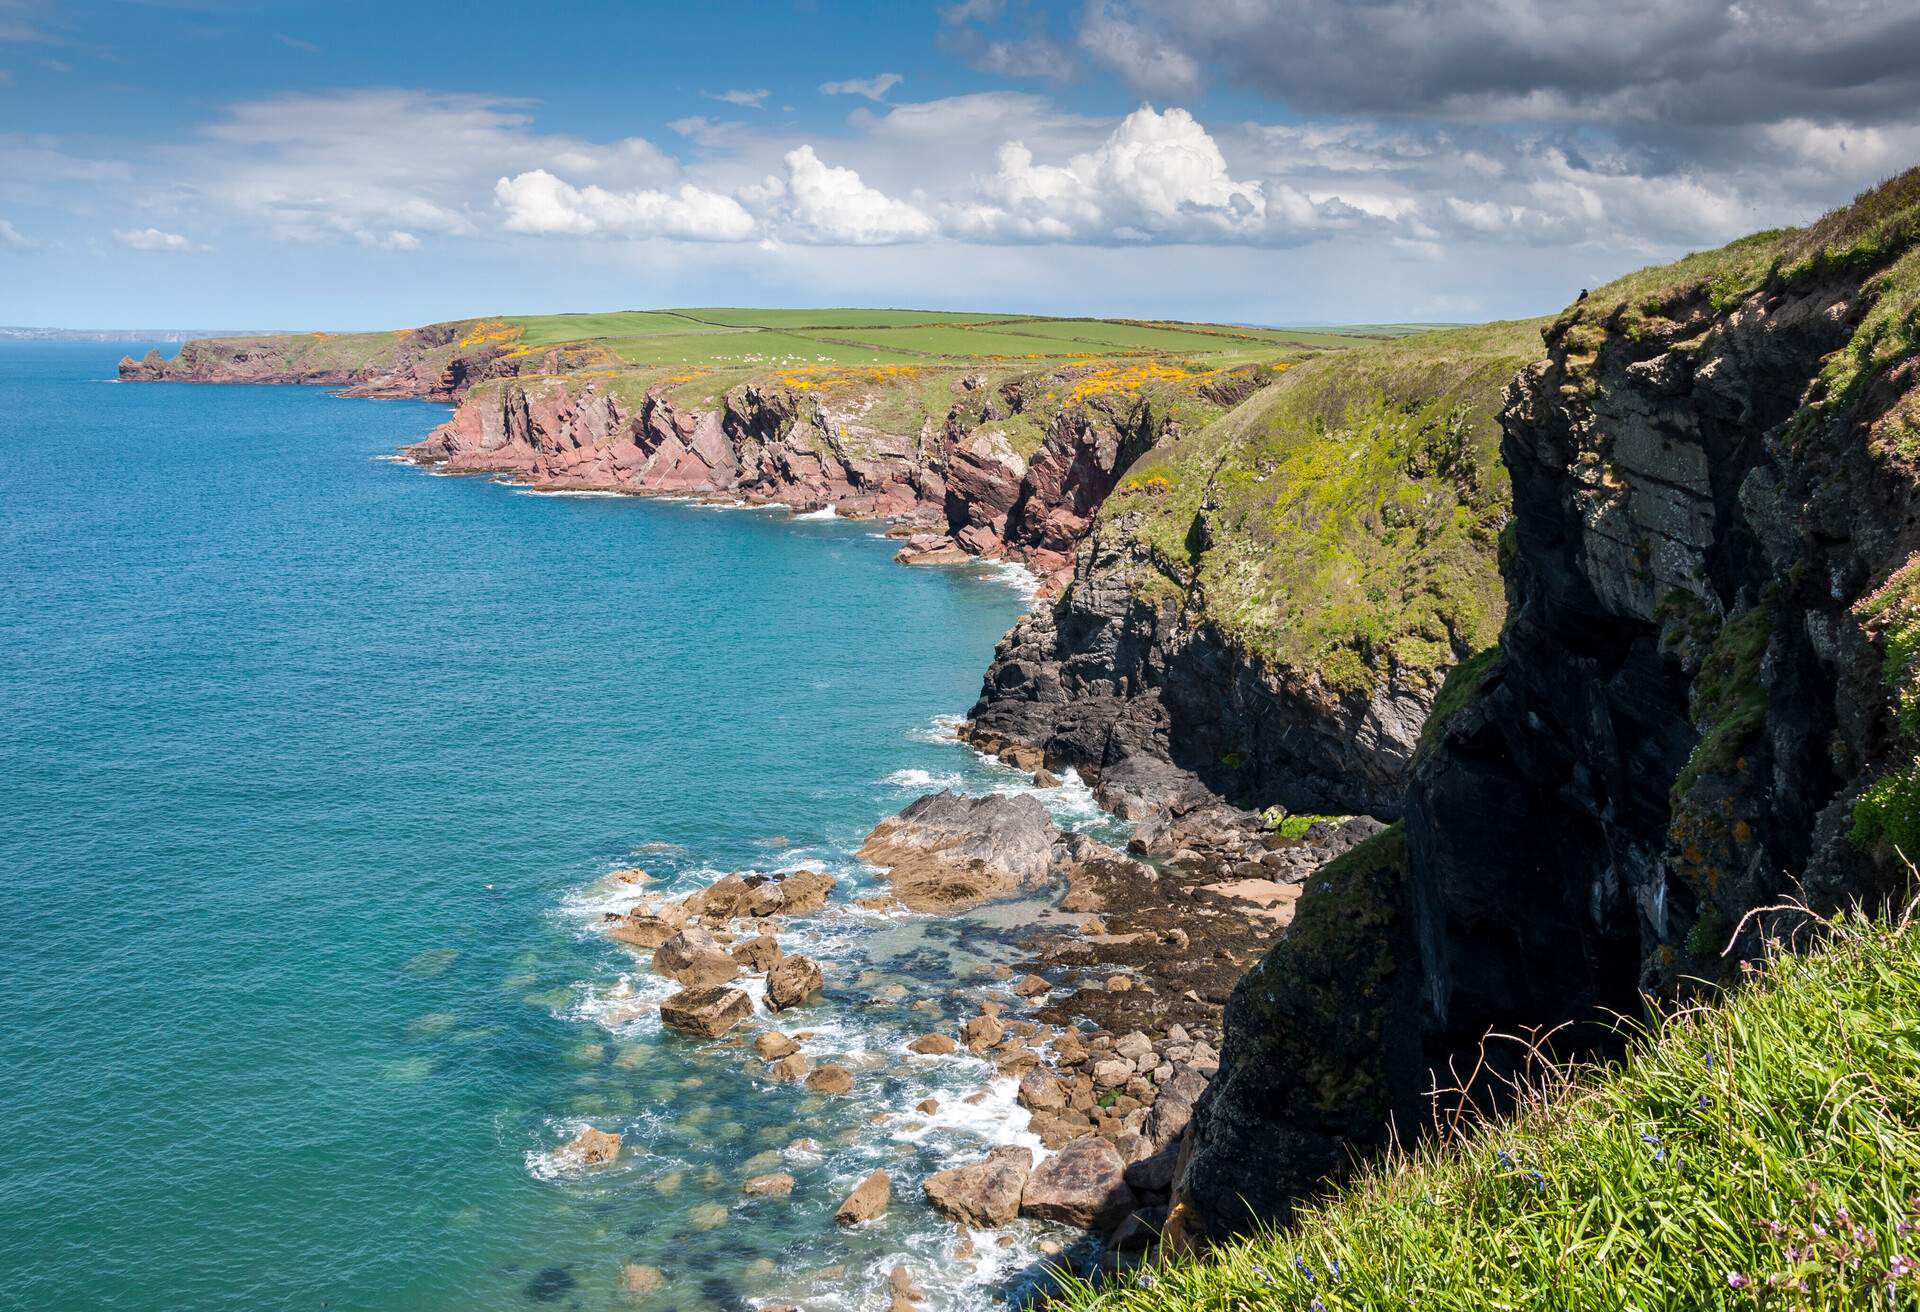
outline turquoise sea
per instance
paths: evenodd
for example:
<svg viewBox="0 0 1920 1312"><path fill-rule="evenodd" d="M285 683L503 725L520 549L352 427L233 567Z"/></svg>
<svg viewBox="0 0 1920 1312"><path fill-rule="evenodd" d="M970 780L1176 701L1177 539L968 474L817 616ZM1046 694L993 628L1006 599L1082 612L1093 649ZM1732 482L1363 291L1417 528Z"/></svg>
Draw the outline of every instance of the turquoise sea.
<svg viewBox="0 0 1920 1312"><path fill-rule="evenodd" d="M322 389L115 384L113 362L147 343L0 345L0 923L0 1306L27 1309L397 1309L873 1307L895 1261L913 1265L935 1308L994 1306L1024 1289L1043 1233L1023 1230L964 1265L940 1260L957 1236L919 1203L917 1178L1019 1134L1005 1087L970 1105L983 1064L904 1057L904 1040L968 1009L1023 909L963 920L887 919L850 908L865 879L849 855L871 825L932 786L1018 789L1025 781L943 737L941 719L967 708L996 639L1028 602L990 568L902 569L871 523L610 497L536 495L486 480L439 477L382 458L448 413L427 403L341 399ZM824 866L843 876L831 913L783 937L831 962L829 993L785 1026L816 1031L808 1050L856 1070L856 1094L833 1100L763 1081L744 1047L663 1036L653 1015L618 1021L622 1000L664 995L642 961L593 932L602 912L628 904L596 881L635 864L678 892L732 871ZM896 1173L895 1207L884 1222L847 1234L829 1216L847 1189L877 1165ZM583 1177L553 1170L552 1149L586 1124L626 1135L619 1166ZM797 1177L791 1200L746 1200L740 1181L768 1169ZM620 1289L624 1263L660 1267L666 1287L637 1303ZM1046 795L1070 824L1095 818L1083 787ZM943 1111L874 1122L935 1094Z"/></svg>

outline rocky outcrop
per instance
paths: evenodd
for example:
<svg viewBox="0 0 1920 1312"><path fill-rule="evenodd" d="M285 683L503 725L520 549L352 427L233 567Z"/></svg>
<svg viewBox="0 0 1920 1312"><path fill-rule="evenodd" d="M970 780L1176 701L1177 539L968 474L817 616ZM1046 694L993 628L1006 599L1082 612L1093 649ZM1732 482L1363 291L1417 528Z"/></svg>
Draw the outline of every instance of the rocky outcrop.
<svg viewBox="0 0 1920 1312"><path fill-rule="evenodd" d="M552 374L609 363L605 351L589 344L563 344L539 351L517 350L500 334L480 330L474 321L458 321L393 333L305 334L187 341L173 358L162 357L156 349L140 359L122 358L118 371L121 381L332 385L345 388L350 395L455 400L478 382L524 374Z"/></svg>
<svg viewBox="0 0 1920 1312"><path fill-rule="evenodd" d="M972 797L946 791L922 797L874 829L858 852L859 858L885 870L895 897L911 910L938 911L1039 888L1047 881L1063 839L1043 805L1030 795L992 795Z"/></svg>
<svg viewBox="0 0 1920 1312"><path fill-rule="evenodd" d="M561 377L474 389L450 421L402 454L451 472L498 473L543 490L594 490L720 498L897 520L921 529L901 554L910 563L944 563L976 557L1021 559L1058 586L1093 513L1127 464L1169 428L1165 414L1144 402L1063 410L1055 415L1031 464L1018 453L995 420L1004 410L963 400L952 407L943 426L893 434L866 423L866 409L836 406L783 387L742 384L708 408L685 408L659 386L631 395L615 380ZM1020 395L1011 383L998 396Z"/></svg>
<svg viewBox="0 0 1920 1312"><path fill-rule="evenodd" d="M1920 170L1801 232L1765 235L1593 293L1548 329L1546 358L1513 380L1502 417L1516 523L1503 562L1510 604L1498 659L1474 662L1445 693L1413 773L1403 832L1377 839L1315 877L1291 932L1234 991L1218 1079L1198 1104L1173 1227L1214 1233L1277 1217L1352 1157L1422 1123L1426 1069L1472 1050L1483 1033L1576 1022L1555 1039L1562 1053L1605 1040L1604 1008L1634 1009L1641 989L1669 992L1733 977L1766 936L1798 923L1793 912L1750 913L1792 894L1825 911L1858 897L1873 903L1904 881L1895 843L1920 835L1916 657L1920 641L1920 366L1910 325L1920 297Z"/></svg>
<svg viewBox="0 0 1920 1312"><path fill-rule="evenodd" d="M1178 765L1214 792L1244 806L1397 817L1420 728L1448 668L1492 642L1501 619L1495 540L1507 517L1506 483L1494 453L1499 390L1537 342L1530 325L1500 325L1345 352L1293 370L1213 424L1176 437L1134 464L1093 521L1059 602L1025 617L1002 641L969 721L982 740L1038 748L1050 768L1072 766L1095 778L1140 757Z"/></svg>

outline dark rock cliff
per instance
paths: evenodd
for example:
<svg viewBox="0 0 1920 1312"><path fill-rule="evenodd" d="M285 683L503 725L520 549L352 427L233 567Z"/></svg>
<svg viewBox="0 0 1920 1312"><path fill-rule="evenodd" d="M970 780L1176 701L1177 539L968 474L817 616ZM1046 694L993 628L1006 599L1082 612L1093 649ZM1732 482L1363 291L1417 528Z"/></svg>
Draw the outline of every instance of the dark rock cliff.
<svg viewBox="0 0 1920 1312"><path fill-rule="evenodd" d="M1220 1077L1196 1110L1179 1227L1213 1234L1277 1216L1360 1153L1421 1125L1427 1070L1471 1049L1485 1030L1594 1020L1607 1006L1631 1012L1642 989L1668 992L1728 979L1782 919L1744 916L1791 893L1819 908L1885 896L1906 882L1891 843L1918 833L1913 675L1920 643L1920 478L1920 366L1914 355L1920 292L1920 173L1908 174L1804 232L1770 234L1626 280L1583 300L1545 332L1546 357L1513 380L1501 419L1515 520L1502 562L1510 602L1498 659L1475 663L1429 729L1408 793L1404 832L1333 869L1300 903L1301 926L1242 981L1229 1007ZM1347 913L1312 919L1321 899Z"/></svg>
<svg viewBox="0 0 1920 1312"><path fill-rule="evenodd" d="M1096 778L1134 757L1172 763L1239 805L1397 817L1419 730L1447 669L1491 643L1501 619L1495 540L1507 517L1506 478L1498 465L1496 413L1502 386L1537 347L1535 325L1511 324L1425 335L1325 356L1286 373L1216 423L1159 446L1133 466L1099 515L1060 602L1027 617L1003 640L969 720L978 745L1036 748L1053 767L1071 765Z"/></svg>

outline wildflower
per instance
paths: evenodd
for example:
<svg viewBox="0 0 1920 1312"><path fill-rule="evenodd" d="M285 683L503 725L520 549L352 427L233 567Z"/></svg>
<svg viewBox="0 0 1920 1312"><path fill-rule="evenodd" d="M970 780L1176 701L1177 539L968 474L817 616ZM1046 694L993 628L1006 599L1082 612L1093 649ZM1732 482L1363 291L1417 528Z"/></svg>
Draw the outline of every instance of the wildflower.
<svg viewBox="0 0 1920 1312"><path fill-rule="evenodd" d="M1887 1274L1887 1278L1890 1282L1912 1274L1915 1270L1920 1268L1912 1259L1903 1254L1896 1254L1891 1260Z"/></svg>
<svg viewBox="0 0 1920 1312"><path fill-rule="evenodd" d="M1544 1196L1545 1190L1545 1179L1543 1174L1539 1170L1535 1169L1528 1172L1535 1185L1537 1195Z"/></svg>
<svg viewBox="0 0 1920 1312"><path fill-rule="evenodd" d="M1296 1269L1311 1285L1316 1279L1314 1272L1297 1254L1292 1261Z"/></svg>
<svg viewBox="0 0 1920 1312"><path fill-rule="evenodd" d="M1316 1296L1311 1302L1309 1306L1309 1312L1325 1312L1325 1304Z"/></svg>
<svg viewBox="0 0 1920 1312"><path fill-rule="evenodd" d="M1150 1273L1142 1272L1136 1278L1135 1282L1136 1287L1144 1290L1150 1288L1152 1284L1152 1277Z"/></svg>
<svg viewBox="0 0 1920 1312"><path fill-rule="evenodd" d="M1714 1069L1715 1061L1714 1053L1709 1049L1705 1054L1706 1069L1710 1072Z"/></svg>
<svg viewBox="0 0 1920 1312"><path fill-rule="evenodd" d="M1709 1098L1704 1092L1698 1096L1698 1105L1700 1110L1705 1111L1709 1110Z"/></svg>
<svg viewBox="0 0 1920 1312"><path fill-rule="evenodd" d="M1329 1258L1329 1274L1331 1279L1336 1280L1342 1278L1342 1268L1337 1258Z"/></svg>
<svg viewBox="0 0 1920 1312"><path fill-rule="evenodd" d="M1726 1276L1729 1287L1736 1290L1748 1288L1752 1282L1750 1277L1738 1271L1729 1271Z"/></svg>
<svg viewBox="0 0 1920 1312"><path fill-rule="evenodd" d="M1903 1219L1895 1223L1895 1229L1897 1234L1904 1235L1911 1233L1915 1228L1914 1222Z"/></svg>
<svg viewBox="0 0 1920 1312"><path fill-rule="evenodd" d="M1265 1285L1272 1287L1275 1283L1261 1265L1257 1264L1252 1264L1252 1270Z"/></svg>
<svg viewBox="0 0 1920 1312"><path fill-rule="evenodd" d="M1511 1169L1512 1163L1509 1153L1503 1149L1496 1152L1498 1163L1503 1167Z"/></svg>
<svg viewBox="0 0 1920 1312"><path fill-rule="evenodd" d="M1774 1236L1778 1237L1786 1233L1786 1227L1778 1220L1769 1218L1760 1222L1761 1226Z"/></svg>

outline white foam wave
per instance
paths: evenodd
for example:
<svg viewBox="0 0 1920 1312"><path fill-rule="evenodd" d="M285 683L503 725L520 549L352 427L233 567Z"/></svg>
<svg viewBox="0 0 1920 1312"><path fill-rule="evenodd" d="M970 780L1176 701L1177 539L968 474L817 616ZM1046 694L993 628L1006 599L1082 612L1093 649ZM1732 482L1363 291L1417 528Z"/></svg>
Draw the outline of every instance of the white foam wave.
<svg viewBox="0 0 1920 1312"><path fill-rule="evenodd" d="M630 494L604 489L545 489L516 486L514 495L562 498L604 499L624 499Z"/></svg>
<svg viewBox="0 0 1920 1312"><path fill-rule="evenodd" d="M957 741L957 730L965 717L955 714L941 714L934 717L926 724L910 731L907 736L914 741L933 743L948 743Z"/></svg>
<svg viewBox="0 0 1920 1312"><path fill-rule="evenodd" d="M955 772L935 772L917 768L908 768L895 771L886 776L882 782L890 786L905 790L921 792L944 789L959 789L963 783L962 776Z"/></svg>
<svg viewBox="0 0 1920 1312"><path fill-rule="evenodd" d="M988 576L1013 588L1029 601L1037 597L1042 580L1027 567L1017 562L1001 560L980 562L981 570Z"/></svg>
<svg viewBox="0 0 1920 1312"><path fill-rule="evenodd" d="M792 518L797 521L832 521L840 518L836 508L830 505L813 511L793 513Z"/></svg>

